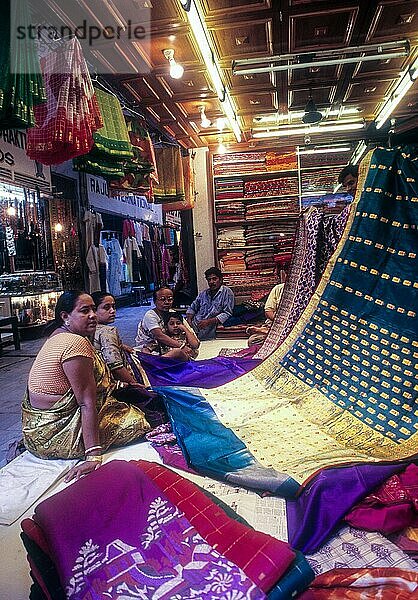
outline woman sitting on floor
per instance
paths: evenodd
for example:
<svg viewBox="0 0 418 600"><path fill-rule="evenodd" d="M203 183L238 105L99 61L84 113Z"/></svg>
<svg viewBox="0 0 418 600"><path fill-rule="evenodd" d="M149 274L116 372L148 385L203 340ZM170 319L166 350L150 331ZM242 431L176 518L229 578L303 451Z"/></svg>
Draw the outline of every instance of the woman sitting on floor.
<svg viewBox="0 0 418 600"><path fill-rule="evenodd" d="M147 311L138 325L135 350L139 352L159 354L158 347L160 343L168 348L164 355L167 358L173 358L182 361L188 361L190 357L190 353L182 341L170 337L165 331L163 316L164 312L171 312L177 314L172 310L173 298L173 293L171 289L166 287L162 287L154 292L153 297L156 307Z"/></svg>
<svg viewBox="0 0 418 600"><path fill-rule="evenodd" d="M22 429L25 446L30 452L42 458L86 458L84 462L73 467L66 476L67 481L95 470L101 463L101 453L112 445L123 445L142 438L151 428L143 412L137 407L118 401L114 396L126 383L114 381L105 363L93 347L89 338L93 338L97 323L96 310L92 297L82 291L66 291L59 297L55 311L55 319L52 326L53 331L39 352L30 370L27 390L22 405Z"/></svg>
<svg viewBox="0 0 418 600"><path fill-rule="evenodd" d="M109 368L114 379L130 384L134 385L138 383L139 373L135 376L131 366L128 361L127 355L131 355L133 349L122 343L117 327L113 324L116 317L116 309L114 297L109 293L97 291L91 295L96 307L97 325L94 337L94 346L101 354L104 360Z"/></svg>

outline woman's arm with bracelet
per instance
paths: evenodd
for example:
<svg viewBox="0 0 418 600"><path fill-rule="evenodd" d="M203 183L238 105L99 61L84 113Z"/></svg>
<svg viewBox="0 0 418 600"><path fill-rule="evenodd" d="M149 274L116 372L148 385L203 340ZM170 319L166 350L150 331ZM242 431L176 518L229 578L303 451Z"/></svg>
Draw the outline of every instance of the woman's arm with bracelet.
<svg viewBox="0 0 418 600"><path fill-rule="evenodd" d="M101 451L96 403L97 390L93 372L93 363L92 359L83 356L79 356L68 360L63 363L63 369L73 391L77 402L81 409L81 417L82 433L84 445L88 452L85 458L86 461L73 467L68 473L65 478L66 482L95 470L101 463Z"/></svg>

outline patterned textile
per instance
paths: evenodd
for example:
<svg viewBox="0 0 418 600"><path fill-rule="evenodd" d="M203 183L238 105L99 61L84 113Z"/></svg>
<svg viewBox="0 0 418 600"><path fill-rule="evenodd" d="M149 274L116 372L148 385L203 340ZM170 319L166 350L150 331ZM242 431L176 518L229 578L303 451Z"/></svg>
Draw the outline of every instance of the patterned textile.
<svg viewBox="0 0 418 600"><path fill-rule="evenodd" d="M123 347L123 344L116 326L98 324L94 336L94 347L101 353L103 358L110 370L117 369L123 367L130 369Z"/></svg>
<svg viewBox="0 0 418 600"><path fill-rule="evenodd" d="M127 161L125 165L125 174L121 179L109 181L109 185L112 190L135 192L142 191L150 186L150 176L157 182L158 178L156 171L155 156L151 140L145 124L142 120L131 117L126 117L129 139L132 145L133 158Z"/></svg>
<svg viewBox="0 0 418 600"><path fill-rule="evenodd" d="M245 574L243 570L213 548L180 511L137 465L121 461L113 461L38 505L35 512L35 519L42 529L68 598L72 600L139 597L145 598L178 599L197 598L204 600L223 598L262 599L266 596Z"/></svg>
<svg viewBox="0 0 418 600"><path fill-rule="evenodd" d="M27 391L22 404L22 432L26 448L35 455L44 458L80 458L84 456L84 446L82 436L81 409L74 396L74 392L70 389L50 410L44 410L33 408L30 404ZM143 437L150 427L142 411L138 408L116 400L112 395L115 391L115 383L111 380L109 368L95 351L94 373L97 387L97 405L100 441L104 449L114 445L123 445Z"/></svg>
<svg viewBox="0 0 418 600"><path fill-rule="evenodd" d="M177 145L172 147L156 148L155 153L159 181L154 185L154 198L156 202L164 203L165 202L183 201L185 196L183 167L180 149Z"/></svg>
<svg viewBox="0 0 418 600"><path fill-rule="evenodd" d="M300 217L294 243L294 250L281 300L271 328L263 344L254 357L264 359L280 346L280 345L290 332L307 305L315 288L315 259L317 248L318 231L321 220L321 214L317 209L311 208L304 212Z"/></svg>
<svg viewBox="0 0 418 600"><path fill-rule="evenodd" d="M413 274L416 256L417 160L412 150L378 148L361 163L357 192L343 236L313 297L291 333L276 352L250 373L217 389L183 392L182 404L196 405L208 401L218 419L240 439L246 452L252 453L255 460L301 481L323 467L353 462L397 461L411 457L418 452L414 368L417 300ZM240 475L240 466L229 461L230 455L224 451L223 459L228 475ZM164 388L164 397L174 404L178 402L179 388ZM237 443L230 458L240 449Z"/></svg>
<svg viewBox="0 0 418 600"><path fill-rule="evenodd" d="M93 145L93 133L103 126L103 122L87 66L82 53L80 42L76 37L64 42L55 50L50 51L41 61L41 66L47 93L47 102L35 107L36 127L28 129L27 148L27 153L29 157L46 165L59 164L74 157L88 153Z"/></svg>
<svg viewBox="0 0 418 600"><path fill-rule="evenodd" d="M182 166L184 183L184 199L173 202L164 202L162 207L164 213L171 211L177 211L193 209L195 204L195 195L194 178L192 168L191 157L188 155L181 158L182 162Z"/></svg>
<svg viewBox="0 0 418 600"><path fill-rule="evenodd" d="M342 600L375 600L379 598L386 600L410 600L418 596L418 574L415 572L392 568L362 569L343 569L337 568L316 578L310 588L300 596L300 600Z"/></svg>
<svg viewBox="0 0 418 600"><path fill-rule="evenodd" d="M175 473L163 466L145 461L139 460L135 464L147 474L167 497L185 516L210 545L217 548L219 552L242 569L251 580L266 593L282 575L294 560L295 554L286 543L252 529L231 519L205 496L195 484Z"/></svg>
<svg viewBox="0 0 418 600"><path fill-rule="evenodd" d="M316 575L338 568L351 569L370 568L394 568L418 571L418 564L408 557L391 542L380 534L363 531L351 527L345 526L340 529L336 535L316 552L306 557Z"/></svg>
<svg viewBox="0 0 418 600"><path fill-rule="evenodd" d="M15 44L11 45L11 25L20 25L24 31L28 31L33 22L29 8L28 0L2 0L0 7L0 62L1 66L0 73L0 129L23 128L35 126L34 106L46 100L46 96L39 63L34 41L29 35L25 35L20 41L13 35Z"/></svg>

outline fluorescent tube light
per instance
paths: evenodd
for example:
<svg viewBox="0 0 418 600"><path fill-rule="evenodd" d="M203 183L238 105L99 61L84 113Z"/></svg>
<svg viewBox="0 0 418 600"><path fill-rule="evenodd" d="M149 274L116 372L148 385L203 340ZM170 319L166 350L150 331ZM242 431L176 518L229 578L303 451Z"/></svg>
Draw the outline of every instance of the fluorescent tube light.
<svg viewBox="0 0 418 600"><path fill-rule="evenodd" d="M213 51L209 43L210 37L203 19L196 5L195 0L191 0L190 3L181 1L187 13L188 20L197 44L199 48L207 70L230 126L238 142L241 142L241 131L234 106L228 90L224 86L218 65Z"/></svg>
<svg viewBox="0 0 418 600"><path fill-rule="evenodd" d="M289 127L263 131L257 131L251 134L253 138L265 139L275 137L321 133L364 129L366 123L362 122L333 124L331 125L327 124L308 127L297 127L293 128Z"/></svg>
<svg viewBox="0 0 418 600"><path fill-rule="evenodd" d="M380 129L385 123L398 105L415 82L418 75L418 56L410 67L406 68L401 74L399 82L388 99L382 105L376 117L375 121L376 129Z"/></svg>
<svg viewBox="0 0 418 600"><path fill-rule="evenodd" d="M358 164L360 161L362 157L367 150L367 144L362 140L360 141L359 141L351 157L349 162L354 165Z"/></svg>
<svg viewBox="0 0 418 600"><path fill-rule="evenodd" d="M347 146L343 146L339 147L337 146L335 147L329 147L317 148L305 150L299 150L297 154L302 155L321 154L326 153L347 152L351 151L351 147Z"/></svg>

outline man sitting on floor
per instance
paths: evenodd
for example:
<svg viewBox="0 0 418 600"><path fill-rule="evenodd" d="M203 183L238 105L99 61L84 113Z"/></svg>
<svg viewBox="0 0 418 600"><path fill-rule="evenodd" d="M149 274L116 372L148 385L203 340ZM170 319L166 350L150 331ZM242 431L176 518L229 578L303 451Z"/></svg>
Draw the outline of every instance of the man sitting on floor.
<svg viewBox="0 0 418 600"><path fill-rule="evenodd" d="M274 319L274 317L277 311L284 287L285 283L280 283L273 287L267 299L264 309L266 320L264 324L260 326L251 326L246 329L246 333L250 336L248 340L248 346L251 346L255 344L261 344L267 336Z"/></svg>
<svg viewBox="0 0 418 600"><path fill-rule="evenodd" d="M228 318L232 316L235 300L233 291L228 287L223 284L222 274L220 270L214 266L205 271L205 277L208 283L208 288L200 293L187 310L186 315L187 322L196 330L199 340L207 340L215 338L217 325L224 323Z"/></svg>

